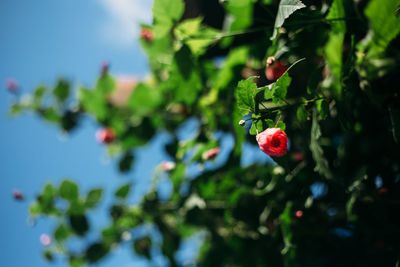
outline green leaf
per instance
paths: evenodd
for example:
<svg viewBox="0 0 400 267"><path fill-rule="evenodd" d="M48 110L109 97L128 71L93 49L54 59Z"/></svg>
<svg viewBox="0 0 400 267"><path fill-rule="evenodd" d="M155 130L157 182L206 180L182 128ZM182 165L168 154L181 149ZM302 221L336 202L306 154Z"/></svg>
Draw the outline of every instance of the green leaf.
<svg viewBox="0 0 400 267"><path fill-rule="evenodd" d="M284 256L284 259L286 263L285 265L289 266L292 265L296 257L296 253L295 248L293 245L293 225L292 206L292 202L287 202L286 206L283 212L279 217L281 222L281 228L285 246L281 252Z"/></svg>
<svg viewBox="0 0 400 267"><path fill-rule="evenodd" d="M143 83L139 83L134 90L129 99L128 104L130 108L134 111L136 115L141 116L150 115L148 114L154 113L156 108L162 103L162 96L160 91L156 88L152 88L147 85Z"/></svg>
<svg viewBox="0 0 400 267"><path fill-rule="evenodd" d="M96 207L98 203L101 199L103 194L103 189L99 188L97 188L89 191L86 198L86 203L85 203L88 208L92 208Z"/></svg>
<svg viewBox="0 0 400 267"><path fill-rule="evenodd" d="M327 179L331 179L332 178L332 174L329 168L329 165L327 160L324 156L323 150L320 144L319 143L319 139L321 136L321 132L320 127L318 122L317 109L314 109L313 116L312 126L311 130L311 134L310 149L312 153L313 158L316 164L314 170L322 175L324 175Z"/></svg>
<svg viewBox="0 0 400 267"><path fill-rule="evenodd" d="M59 224L57 228L56 228L54 232L54 236L55 240L61 242L67 239L70 233L69 229L63 224Z"/></svg>
<svg viewBox="0 0 400 267"><path fill-rule="evenodd" d="M204 54L204 53L209 45L216 41L219 31L215 29L201 25L202 18L200 17L191 19L187 19L182 22L175 28L174 33L177 40L176 49L178 51L184 42L190 49L193 55L198 56Z"/></svg>
<svg viewBox="0 0 400 267"><path fill-rule="evenodd" d="M335 78L335 80L333 84L336 89L338 95L342 94L341 93L342 65L342 59L343 43L346 31L346 25L344 21L333 21L331 24L331 30L329 36L328 42L326 43L324 51L330 68ZM345 11L344 0L335 0L332 4L326 19L336 19L345 17Z"/></svg>
<svg viewBox="0 0 400 267"><path fill-rule="evenodd" d="M255 102L254 97L256 92L257 86L254 80L257 77L251 77L245 80L242 80L239 82L235 92L237 103L241 115L246 115L251 112L255 112Z"/></svg>
<svg viewBox="0 0 400 267"><path fill-rule="evenodd" d="M298 107L296 115L297 115L297 119L300 121L302 121L306 120L309 114L308 113L306 110L305 105L304 106L303 104Z"/></svg>
<svg viewBox="0 0 400 267"><path fill-rule="evenodd" d="M284 23L285 19L286 19L296 11L305 7L307 7L299 0L281 0L281 1L278 8L278 13L276 17L274 27L274 31L272 36L270 39L272 40L276 38L277 34L277 28L281 28Z"/></svg>
<svg viewBox="0 0 400 267"><path fill-rule="evenodd" d="M316 103L317 109L320 115L322 120L324 120L328 117L329 113L329 105L327 101L323 99L319 99L321 100L317 100Z"/></svg>
<svg viewBox="0 0 400 267"><path fill-rule="evenodd" d="M282 121L280 121L278 122L276 127L282 129L280 130L285 131L286 127L286 124Z"/></svg>
<svg viewBox="0 0 400 267"><path fill-rule="evenodd" d="M65 199L71 201L78 199L79 194L78 192L78 188L77 184L69 180L63 180L61 184L59 190L59 196Z"/></svg>
<svg viewBox="0 0 400 267"><path fill-rule="evenodd" d="M133 243L133 248L136 254L139 255L145 256L148 259L150 259L150 255L151 243L152 245L151 238L148 236L146 236L135 240Z"/></svg>
<svg viewBox="0 0 400 267"><path fill-rule="evenodd" d="M119 170L121 173L125 173L129 171L131 168L134 161L134 157L132 153L130 152L126 152L123 157L119 160L118 166Z"/></svg>
<svg viewBox="0 0 400 267"><path fill-rule="evenodd" d="M82 215L70 215L68 218L69 224L72 229L77 235L82 236L89 230L89 225L86 216L81 214Z"/></svg>
<svg viewBox="0 0 400 267"><path fill-rule="evenodd" d="M85 89L81 89L79 92L79 99L86 112L94 116L97 120L101 121L105 120L110 113L107 104L105 97L102 92L89 90Z"/></svg>
<svg viewBox="0 0 400 267"><path fill-rule="evenodd" d="M393 137L396 143L400 143L400 110L393 107L390 107L389 110L390 118L391 120Z"/></svg>
<svg viewBox="0 0 400 267"><path fill-rule="evenodd" d="M400 17L396 17L396 10L400 4L400 0L371 0L365 10L365 14L370 21L371 29L370 35L372 35L371 41L371 45L372 53L376 52L378 53L383 52L392 40L399 34L400 30Z"/></svg>
<svg viewBox="0 0 400 267"><path fill-rule="evenodd" d="M183 13L184 9L184 4L182 0L154 0L153 9L152 8L153 13L153 17L156 23L163 23L171 21L178 21L181 17Z"/></svg>
<svg viewBox="0 0 400 267"><path fill-rule="evenodd" d="M40 214L41 210L40 205L37 203L33 203L29 208L29 212L31 216L36 216Z"/></svg>
<svg viewBox="0 0 400 267"><path fill-rule="evenodd" d="M106 95L112 92L114 89L116 85L115 81L111 75L107 74L100 76L100 77L97 81L96 85L95 90L102 93L102 95Z"/></svg>
<svg viewBox="0 0 400 267"><path fill-rule="evenodd" d="M275 103L285 103L286 93L287 95L287 89L289 86L291 82L291 78L288 73L287 71L274 83L273 83L270 90L271 92L267 92L269 91L268 87L265 91L265 97L269 97L272 92L272 101Z"/></svg>
<svg viewBox="0 0 400 267"><path fill-rule="evenodd" d="M124 185L117 189L116 193L115 191L115 196L122 199L126 199L129 193L131 188L131 184L127 184L125 185Z"/></svg>
<svg viewBox="0 0 400 267"><path fill-rule="evenodd" d="M257 1L251 0L230 0L226 2L226 9L230 14L233 18L230 25L229 24L229 29L230 31L241 30L245 29L251 25L253 21L253 3Z"/></svg>
<svg viewBox="0 0 400 267"><path fill-rule="evenodd" d="M93 263L97 262L101 259L108 254L110 248L103 243L99 242L100 243L94 243L89 246L86 251L86 255L85 253L86 258L89 263Z"/></svg>
<svg viewBox="0 0 400 267"><path fill-rule="evenodd" d="M70 87L69 83L64 80L59 80L56 86L53 91L54 96L56 97L59 102L63 102L69 97L70 91Z"/></svg>

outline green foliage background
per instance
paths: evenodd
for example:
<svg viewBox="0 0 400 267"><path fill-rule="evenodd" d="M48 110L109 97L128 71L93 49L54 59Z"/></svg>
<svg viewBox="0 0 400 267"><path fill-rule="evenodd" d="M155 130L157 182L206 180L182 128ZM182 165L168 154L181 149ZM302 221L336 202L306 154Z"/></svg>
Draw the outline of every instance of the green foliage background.
<svg viewBox="0 0 400 267"><path fill-rule="evenodd" d="M323 1L303 0L242 0L210 1L154 0L153 25L144 25L153 30L154 38L151 42L142 40L143 48L148 55L152 73L151 78L138 84L125 105L115 105L109 100L116 87L116 81L107 73L101 74L94 88L80 88L76 100L68 82L61 79L54 88L38 87L31 96L12 105L11 114L32 111L67 132L74 130L85 116L90 116L101 126L114 128L117 138L108 148L110 154L120 158L119 167L121 172L129 171L133 161L133 150L146 144L158 131L168 131L174 140L166 146L166 151L175 159L176 167L166 172L173 185L173 193L167 201L161 201L155 186L145 195L139 205L128 205L127 200L132 184L126 184L115 192L115 202L110 208L110 223L99 235L99 239L81 251L69 248L66 242L73 237L84 238L93 223L88 221L86 214L96 207L103 194L103 189L95 188L83 196L76 183L65 179L60 185L47 184L30 208L30 215L56 218L59 224L54 231L55 244L43 253L50 260L60 254L68 258L70 266L81 266L101 261L118 243L124 242L122 234L146 223L155 226L162 235L161 250L172 266L176 266L175 253L184 239L200 231L205 232L206 237L196 262L201 266L394 266L399 264L400 232L399 206L400 202L400 100L399 95L400 21L398 0ZM277 165L252 165L242 169L240 162L244 142L256 144L255 134L269 127L279 127L286 132L290 140L290 149L284 157L274 159ZM203 171L194 179L189 179L187 169L189 164L204 164L203 152L218 146L220 140L214 138L216 130L234 135L234 146L226 161L216 169ZM270 55L291 67L276 81L268 81L265 76L265 61ZM189 118L195 118L200 122L199 131L190 141L180 142L176 130ZM151 236L131 241L134 253L150 258ZM314 198L309 187L317 182L324 184L325 193ZM183 195L179 189L185 183L190 183L189 192ZM158 168L155 172L154 185L162 170ZM248 120L244 127L238 124L241 119ZM304 216L294 216L300 209ZM78 104L71 108L70 104L77 100ZM222 64L215 63L222 58Z"/></svg>

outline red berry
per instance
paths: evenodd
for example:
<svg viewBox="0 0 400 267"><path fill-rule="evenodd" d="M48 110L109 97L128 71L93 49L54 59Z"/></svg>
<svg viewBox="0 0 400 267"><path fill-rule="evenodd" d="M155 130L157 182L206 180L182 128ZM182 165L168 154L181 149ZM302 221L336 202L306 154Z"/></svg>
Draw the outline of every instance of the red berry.
<svg viewBox="0 0 400 267"><path fill-rule="evenodd" d="M96 139L101 143L109 144L113 142L114 142L116 136L114 130L110 128L102 128L104 129L99 129L96 134Z"/></svg>
<svg viewBox="0 0 400 267"><path fill-rule="evenodd" d="M379 195L383 195L387 193L388 191L389 190L385 187L382 187L378 189L378 193Z"/></svg>
<svg viewBox="0 0 400 267"><path fill-rule="evenodd" d="M16 200L22 200L24 199L24 195L18 190L14 190L13 193L13 198Z"/></svg>
<svg viewBox="0 0 400 267"><path fill-rule="evenodd" d="M275 62L275 58L271 56L272 57L268 57L266 62L268 66L274 63Z"/></svg>
<svg viewBox="0 0 400 267"><path fill-rule="evenodd" d="M141 31L140 35L147 43L151 43L153 41L154 37L154 33L152 29L148 28L142 28Z"/></svg>
<svg viewBox="0 0 400 267"><path fill-rule="evenodd" d="M302 210L298 210L296 211L294 216L298 219L302 218L303 216L303 211Z"/></svg>
<svg viewBox="0 0 400 267"><path fill-rule="evenodd" d="M273 81L278 79L285 73L286 69L286 65L281 62L282 61L278 61L273 64L269 66L268 65L265 72L267 79Z"/></svg>
<svg viewBox="0 0 400 267"><path fill-rule="evenodd" d="M256 139L258 143L261 150L265 153L270 156L275 156L280 157L286 154L287 150L287 143L288 141L286 133L284 132L279 128L269 128L264 131L258 134L257 133Z"/></svg>
<svg viewBox="0 0 400 267"><path fill-rule="evenodd" d="M19 88L17 81L12 78L8 78L10 79L7 79L6 84L6 89L7 89L11 92L16 93L18 90L18 86Z"/></svg>
<svg viewBox="0 0 400 267"><path fill-rule="evenodd" d="M296 162L300 162L300 161L304 160L304 154L301 152L296 152L292 154L292 160Z"/></svg>
<svg viewBox="0 0 400 267"><path fill-rule="evenodd" d="M202 155L203 160L207 160L215 158L219 153L220 152L220 148L218 147L211 149L204 152Z"/></svg>

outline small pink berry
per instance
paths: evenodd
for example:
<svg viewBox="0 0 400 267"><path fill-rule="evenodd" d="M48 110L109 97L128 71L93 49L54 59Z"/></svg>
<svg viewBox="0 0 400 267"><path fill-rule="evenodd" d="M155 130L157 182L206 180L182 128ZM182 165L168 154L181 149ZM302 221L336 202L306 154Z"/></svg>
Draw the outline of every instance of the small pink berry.
<svg viewBox="0 0 400 267"><path fill-rule="evenodd" d="M275 58L272 56L271 56L267 58L266 62L268 66L274 63L275 62Z"/></svg>
<svg viewBox="0 0 400 267"><path fill-rule="evenodd" d="M9 78L8 80L7 78L6 85L6 90L7 88L10 92L15 93L17 92L19 87L17 81L15 79L11 78Z"/></svg>
<svg viewBox="0 0 400 267"><path fill-rule="evenodd" d="M101 143L109 144L113 142L114 142L116 136L114 130L111 128L101 128L103 129L99 129L96 133L96 139Z"/></svg>
<svg viewBox="0 0 400 267"><path fill-rule="evenodd" d="M46 234L42 234L40 237L40 241L42 245L47 246L49 246L51 243L51 238L50 236Z"/></svg>
<svg viewBox="0 0 400 267"><path fill-rule="evenodd" d="M303 216L303 211L301 210L297 210L295 213L295 217L298 219L302 218Z"/></svg>
<svg viewBox="0 0 400 267"><path fill-rule="evenodd" d="M13 193L13 198L16 200L22 200L24 199L24 195L18 190L14 190Z"/></svg>
<svg viewBox="0 0 400 267"><path fill-rule="evenodd" d="M204 160L207 160L215 158L219 153L220 152L220 148L218 147L205 151L202 155L202 159Z"/></svg>
<svg viewBox="0 0 400 267"><path fill-rule="evenodd" d="M163 161L162 163L161 161L160 168L164 171L170 171L174 169L176 165L174 162L168 161Z"/></svg>

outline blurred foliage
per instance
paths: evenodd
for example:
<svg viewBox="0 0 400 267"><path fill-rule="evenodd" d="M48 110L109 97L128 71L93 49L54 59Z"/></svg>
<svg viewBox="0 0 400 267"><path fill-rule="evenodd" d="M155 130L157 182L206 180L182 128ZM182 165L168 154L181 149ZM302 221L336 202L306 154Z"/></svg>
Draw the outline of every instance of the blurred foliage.
<svg viewBox="0 0 400 267"><path fill-rule="evenodd" d="M148 143L157 131L167 131L173 139L165 148L177 165L167 170L157 169L153 181L156 185L162 172L172 182L173 192L167 200L161 200L156 186L152 187L137 206L128 204L131 183L121 186L115 193L115 200L109 210L110 224L102 230L97 240L80 251L70 246L68 240L75 238L84 238L95 222L88 220L88 214L101 201L103 190L96 187L83 196L75 182L65 180L58 186L47 184L30 208L31 216L55 217L60 222L54 231L55 243L44 252L45 259L51 260L59 254L67 256L70 266L80 266L100 261L121 242L131 242L134 253L152 259L151 248L158 245L172 267L179 265L174 254L186 238L202 231L206 234L196 262L202 266L398 266L400 249L400 146L400 106L399 87L400 31L399 0L325 0L245 0L210 1L154 0L153 24L144 26L153 31L154 39L140 41L150 61L151 78L131 86L133 91L123 105L114 103L110 95L118 94L119 82L106 72L100 76L94 88L79 88L76 99L67 80L61 80L52 88L43 85L11 106L11 114L32 111L66 132L74 130L85 116L90 115L100 126L113 128L117 138L108 148L109 154L120 158L119 171L128 173L133 163L135 149ZM256 144L254 135L270 127L278 127L285 130L290 140L290 150L285 156L273 159L275 164L240 166L241 158L250 156L242 151L243 143ZM234 146L223 163L212 169L201 169L194 179L189 179L188 166L193 163L202 166L208 159L201 156L208 150L217 147L219 142L214 136L217 131L234 136ZM277 81L269 81L265 76L266 60L270 55L289 67ZM143 225L152 225L162 234L162 243L153 242L151 235L129 240L126 234ZM190 118L196 118L200 125L196 134L184 142L178 138L178 128ZM186 193L180 190L185 185L189 185Z"/></svg>

